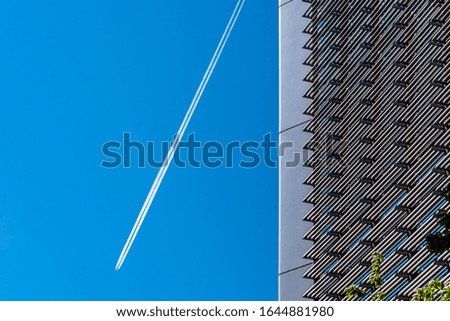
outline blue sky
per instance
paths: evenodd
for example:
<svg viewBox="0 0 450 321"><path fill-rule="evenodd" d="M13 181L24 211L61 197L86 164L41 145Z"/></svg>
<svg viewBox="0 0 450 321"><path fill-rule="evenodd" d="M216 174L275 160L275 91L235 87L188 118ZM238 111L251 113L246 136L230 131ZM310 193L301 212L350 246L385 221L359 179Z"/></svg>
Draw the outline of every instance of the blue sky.
<svg viewBox="0 0 450 321"><path fill-rule="evenodd" d="M277 296L277 264L278 220L277 169L260 166L254 169L230 168L170 168L148 215L122 269L118 273L114 268L121 250L157 172L156 168L101 168L101 145L110 140L120 141L124 132L130 132L135 140L160 142L171 138L178 128L235 6L236 0L149 1L45 0L41 1L3 0L0 4L0 141L0 300L275 300ZM202 141L260 140L269 131L276 137L278 118L278 28L277 1L248 0L187 131Z"/></svg>

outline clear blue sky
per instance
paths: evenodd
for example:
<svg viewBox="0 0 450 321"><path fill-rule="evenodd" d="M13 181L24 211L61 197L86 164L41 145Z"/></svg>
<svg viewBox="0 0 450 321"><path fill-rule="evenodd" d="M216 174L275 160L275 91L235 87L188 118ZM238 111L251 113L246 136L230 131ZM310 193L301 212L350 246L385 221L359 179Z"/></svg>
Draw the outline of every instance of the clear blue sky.
<svg viewBox="0 0 450 321"><path fill-rule="evenodd" d="M1 0L0 5L0 134L1 146L0 169L0 300L273 300L277 298L277 264L278 220L277 169L260 166L254 169L228 168L170 168L146 220L121 271L114 270L117 259L157 172L154 168L105 169L99 166L103 158L100 147L108 140L121 140L122 132L131 132L134 140L159 142L170 139L178 128L235 6L237 0L105 1L91 0ZM277 1L248 0L188 129L203 141L260 140L269 131L276 137L278 118L278 96Z"/></svg>

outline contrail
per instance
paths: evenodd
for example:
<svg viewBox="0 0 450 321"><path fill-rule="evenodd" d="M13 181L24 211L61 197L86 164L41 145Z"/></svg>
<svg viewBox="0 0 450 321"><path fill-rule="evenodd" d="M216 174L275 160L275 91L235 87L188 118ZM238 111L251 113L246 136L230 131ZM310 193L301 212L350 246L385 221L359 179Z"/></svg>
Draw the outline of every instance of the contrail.
<svg viewBox="0 0 450 321"><path fill-rule="evenodd" d="M120 269L148 212L154 198L164 177L171 162L193 114L200 100L225 46L243 7L245 0L238 0L236 6L219 43L207 69L199 86L189 108L177 133L162 166L161 167L149 192L137 219L129 236L126 242L116 265L116 270Z"/></svg>

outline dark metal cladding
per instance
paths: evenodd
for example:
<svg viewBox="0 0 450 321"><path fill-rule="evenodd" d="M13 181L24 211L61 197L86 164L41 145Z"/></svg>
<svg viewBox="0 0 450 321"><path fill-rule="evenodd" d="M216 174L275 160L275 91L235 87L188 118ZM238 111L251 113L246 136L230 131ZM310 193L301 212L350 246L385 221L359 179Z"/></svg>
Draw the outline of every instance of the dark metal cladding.
<svg viewBox="0 0 450 321"><path fill-rule="evenodd" d="M450 252L434 256L425 247L425 236L439 230L438 221L434 215L439 209L449 208L440 192L448 182L450 159L449 153L450 143L449 121L450 117L450 1L410 0L393 1L375 0L346 0L342 1L308 0L310 7L304 17L311 20L305 31L312 36L304 48L312 51L305 64L313 67L305 79L311 86L303 96L312 100L305 113L313 118L304 130L312 134L306 148L311 149L312 155L306 164L313 171L305 181L313 190L304 200L314 206L304 219L315 224L303 238L314 242L304 257L315 261L303 277L315 281L303 296L316 300L345 300L344 289L354 283L370 290L369 279L371 252L381 251L385 257L382 266L383 283L379 291L386 291L388 300L411 300L415 289L438 277L449 282Z"/></svg>

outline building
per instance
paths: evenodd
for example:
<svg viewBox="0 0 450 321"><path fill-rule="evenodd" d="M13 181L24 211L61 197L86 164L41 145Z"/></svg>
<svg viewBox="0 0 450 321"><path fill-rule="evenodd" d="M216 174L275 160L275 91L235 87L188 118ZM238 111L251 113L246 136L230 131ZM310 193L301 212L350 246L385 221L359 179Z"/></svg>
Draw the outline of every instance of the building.
<svg viewBox="0 0 450 321"><path fill-rule="evenodd" d="M345 300L344 289L354 283L370 290L369 281L371 252L381 251L385 258L382 264L383 283L379 291L387 292L387 300L410 300L415 289L438 277L449 282L450 252L435 256L425 248L425 237L441 228L435 215L438 209L450 209L441 194L448 182L450 162L449 150L450 90L450 1L422 0L358 0L352 1L280 0L280 144L293 141L293 149L280 151L280 300ZM288 166L296 153L304 156L302 166Z"/></svg>

